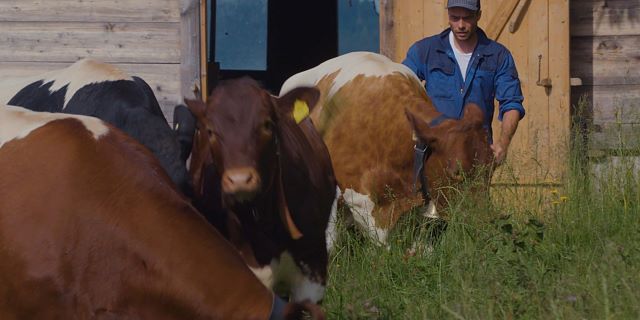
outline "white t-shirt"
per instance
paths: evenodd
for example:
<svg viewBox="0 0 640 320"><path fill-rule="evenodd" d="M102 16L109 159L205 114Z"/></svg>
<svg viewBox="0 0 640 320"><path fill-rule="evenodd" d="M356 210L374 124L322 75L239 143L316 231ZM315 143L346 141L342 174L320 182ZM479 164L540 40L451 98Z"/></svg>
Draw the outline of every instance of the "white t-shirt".
<svg viewBox="0 0 640 320"><path fill-rule="evenodd" d="M468 65L472 56L473 52L469 53L464 53L456 48L456 46L454 42L454 36L453 32L449 32L449 41L452 48L454 52L454 54L459 66L462 74L463 81L465 81Z"/></svg>

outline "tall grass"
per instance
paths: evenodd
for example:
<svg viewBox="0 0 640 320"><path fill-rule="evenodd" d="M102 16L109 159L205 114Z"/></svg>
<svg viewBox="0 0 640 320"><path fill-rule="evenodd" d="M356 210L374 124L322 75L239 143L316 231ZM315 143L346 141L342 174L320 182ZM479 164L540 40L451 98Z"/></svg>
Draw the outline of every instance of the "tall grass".
<svg viewBox="0 0 640 320"><path fill-rule="evenodd" d="M578 143L573 148L569 173L562 189L549 191L550 203L542 216L523 209L496 207L489 201L482 203L463 196L449 207L447 229L439 233L440 226L413 217L408 219L390 238L388 248L378 246L363 238L356 232L342 227L340 240L331 260L329 286L324 303L329 319L640 319L640 194L638 177L632 166L618 165L595 177L584 159L584 147Z"/></svg>

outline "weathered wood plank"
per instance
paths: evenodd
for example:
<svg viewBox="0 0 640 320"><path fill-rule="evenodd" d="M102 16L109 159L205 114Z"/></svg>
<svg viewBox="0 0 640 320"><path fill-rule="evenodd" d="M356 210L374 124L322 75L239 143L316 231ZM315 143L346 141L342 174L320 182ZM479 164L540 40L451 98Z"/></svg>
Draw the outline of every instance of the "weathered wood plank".
<svg viewBox="0 0 640 320"><path fill-rule="evenodd" d="M181 39L180 50L180 71L181 93L183 97L195 98L194 91L196 87L201 91L200 74L201 69L200 62L200 56L201 52L200 43L200 1L206 0L181 0L181 14L180 35Z"/></svg>
<svg viewBox="0 0 640 320"><path fill-rule="evenodd" d="M180 59L180 29L178 23L99 23L55 22L34 23L30 22L0 22L0 61L11 61L16 62L39 61L73 62L82 57L92 57L106 62L149 63L178 63Z"/></svg>
<svg viewBox="0 0 640 320"><path fill-rule="evenodd" d="M592 159L593 160L590 165L591 176L595 178L595 182L594 187L598 190L611 190L611 188L616 189L620 187L635 187L635 190L626 190L633 192L638 192L638 188L640 180L640 157L636 156L610 156L608 157Z"/></svg>
<svg viewBox="0 0 640 320"><path fill-rule="evenodd" d="M552 86L549 92L549 109L548 113L549 131L549 168L556 182L563 181L566 176L568 170L567 166L569 153L568 143L570 136L571 119L570 114L570 95L571 91L570 80L570 38L569 0L549 0L549 30L554 30L549 35L549 76Z"/></svg>
<svg viewBox="0 0 640 320"><path fill-rule="evenodd" d="M180 92L179 70L180 68L179 64L113 64L129 74L141 77L151 86L168 121L172 123L173 109L177 104L182 103L182 96ZM0 78L22 77L40 74L48 71L60 69L67 67L70 63L48 62L0 62Z"/></svg>
<svg viewBox="0 0 640 320"><path fill-rule="evenodd" d="M397 42L395 34L396 32L395 28L394 13L394 0L381 0L380 13L380 32L380 53L386 56L391 59L394 59L395 53L396 42Z"/></svg>
<svg viewBox="0 0 640 320"><path fill-rule="evenodd" d="M640 1L618 0L579 0L572 3L570 14L571 22L571 36L583 36L624 35L636 35L639 33L638 29L640 26Z"/></svg>
<svg viewBox="0 0 640 320"><path fill-rule="evenodd" d="M571 42L571 77L576 77L581 78L584 85L611 85L640 84L640 36L598 36L596 37L572 37Z"/></svg>
<svg viewBox="0 0 640 320"><path fill-rule="evenodd" d="M604 122L606 123L594 124L594 131L589 138L589 145L591 150L610 150L623 152L626 150L640 150L640 123L632 124L626 124L611 122Z"/></svg>
<svg viewBox="0 0 640 320"><path fill-rule="evenodd" d="M0 21L7 22L50 22L54 21L81 22L179 22L180 17L179 0L113 0L109 1L101 0L56 0L52 1L34 0L1 0L0 5Z"/></svg>
<svg viewBox="0 0 640 320"><path fill-rule="evenodd" d="M395 24L395 51L391 59L397 62L401 62L405 58L408 48L416 41L420 40L423 36L423 32L425 25L423 14L423 1L417 0L408 0L406 1L395 1L394 5L393 18L396 22L403 22Z"/></svg>
<svg viewBox="0 0 640 320"><path fill-rule="evenodd" d="M591 114L593 122L598 123L608 122L631 123L640 123L640 84L638 85L591 86L581 86L572 88L572 104L577 105L580 98L584 96L586 105L581 106Z"/></svg>

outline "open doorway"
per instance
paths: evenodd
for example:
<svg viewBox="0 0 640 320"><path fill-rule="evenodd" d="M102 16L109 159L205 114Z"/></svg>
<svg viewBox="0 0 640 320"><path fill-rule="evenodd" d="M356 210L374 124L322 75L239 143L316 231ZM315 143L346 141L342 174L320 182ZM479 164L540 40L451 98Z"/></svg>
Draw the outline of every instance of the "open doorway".
<svg viewBox="0 0 640 320"><path fill-rule="evenodd" d="M214 88L218 80L249 76L262 83L265 88L276 95L284 81L293 74L313 67L340 54L353 51L379 51L379 0L344 0L322 1L278 0L208 0L208 69L209 88Z"/></svg>

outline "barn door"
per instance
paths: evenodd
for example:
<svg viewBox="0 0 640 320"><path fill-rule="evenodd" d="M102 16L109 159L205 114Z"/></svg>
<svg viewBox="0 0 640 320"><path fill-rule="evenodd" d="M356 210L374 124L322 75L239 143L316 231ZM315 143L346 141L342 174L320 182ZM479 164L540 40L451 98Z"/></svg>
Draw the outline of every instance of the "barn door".
<svg viewBox="0 0 640 320"><path fill-rule="evenodd" d="M570 123L569 50L569 0L483 0L480 25L492 38L505 45L513 54L518 70L525 99L524 103L527 114L520 125L512 143L506 163L495 172L493 182L493 199L513 199L516 193L534 201L548 201L542 197L548 193L548 189L560 186L566 173L566 164ZM421 37L438 33L447 27L446 0L425 1L421 0L382 0L381 29L381 52L400 62L410 45ZM500 123L494 120L494 134L496 138L500 136ZM523 204L522 198L518 196L518 202Z"/></svg>

